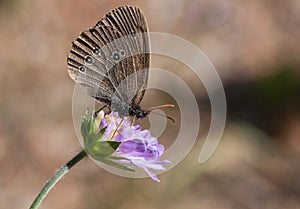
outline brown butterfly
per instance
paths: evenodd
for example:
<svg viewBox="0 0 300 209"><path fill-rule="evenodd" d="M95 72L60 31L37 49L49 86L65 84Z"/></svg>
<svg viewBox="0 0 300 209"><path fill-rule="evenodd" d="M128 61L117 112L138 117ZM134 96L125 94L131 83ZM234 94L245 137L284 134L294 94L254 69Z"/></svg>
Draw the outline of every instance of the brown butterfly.
<svg viewBox="0 0 300 209"><path fill-rule="evenodd" d="M138 118L144 118L150 111L142 110L139 105L144 95L148 79L148 73L150 65L150 57L148 25L144 16L140 9L132 6L121 6L107 13L93 28L83 31L73 43L67 59L68 69L69 74L72 79L83 88L86 93L98 101L103 103L113 111L117 111L122 116L134 116Z"/></svg>

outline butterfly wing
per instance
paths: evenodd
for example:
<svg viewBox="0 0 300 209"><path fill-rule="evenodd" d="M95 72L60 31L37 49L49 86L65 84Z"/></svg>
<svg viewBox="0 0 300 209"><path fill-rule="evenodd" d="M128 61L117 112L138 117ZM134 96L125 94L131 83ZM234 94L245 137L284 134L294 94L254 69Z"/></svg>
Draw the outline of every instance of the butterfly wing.
<svg viewBox="0 0 300 209"><path fill-rule="evenodd" d="M133 98L131 98L131 104L139 104L143 98L147 84L150 64L150 49L149 42L148 26L145 18L143 14L140 9L136 7L127 6L123 6L113 10L105 15L95 26L108 26L112 27L118 31L130 44L130 53L132 57L133 65L128 67L126 73L127 77L131 75L127 82L132 84L131 89L128 88L129 92L133 92ZM121 86L125 86L124 84Z"/></svg>
<svg viewBox="0 0 300 209"><path fill-rule="evenodd" d="M110 12L97 23L95 27L81 33L79 37L73 42L71 50L67 60L70 77L83 88L87 94L104 103L110 106L112 100L117 103L138 104L141 100L144 94L144 90L147 84L150 58L149 51L149 37L147 31L147 23L140 10L134 7L124 6L116 9Z"/></svg>

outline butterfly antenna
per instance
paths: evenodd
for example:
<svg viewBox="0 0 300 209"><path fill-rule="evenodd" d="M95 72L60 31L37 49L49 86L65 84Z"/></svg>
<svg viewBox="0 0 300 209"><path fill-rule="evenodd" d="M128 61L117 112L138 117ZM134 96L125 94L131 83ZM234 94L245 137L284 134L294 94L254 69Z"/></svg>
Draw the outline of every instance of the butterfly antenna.
<svg viewBox="0 0 300 209"><path fill-rule="evenodd" d="M160 114L161 113L152 112L154 111L148 111L151 112L153 114L159 115L160 116L165 117L170 120L174 123L175 123L175 121L172 117Z"/></svg>
<svg viewBox="0 0 300 209"><path fill-rule="evenodd" d="M146 109L146 111L151 111L151 110L163 108L168 107L175 107L175 105L171 104L163 104L165 105L161 105L153 107Z"/></svg>

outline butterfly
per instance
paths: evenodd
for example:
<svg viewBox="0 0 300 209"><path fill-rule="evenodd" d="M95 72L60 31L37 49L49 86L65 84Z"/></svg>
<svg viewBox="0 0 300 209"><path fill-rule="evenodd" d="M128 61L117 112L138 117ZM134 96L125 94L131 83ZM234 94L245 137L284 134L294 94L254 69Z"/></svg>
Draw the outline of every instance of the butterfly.
<svg viewBox="0 0 300 209"><path fill-rule="evenodd" d="M107 13L94 27L82 32L76 40L72 43L72 47L67 58L68 71L71 78L90 96L100 102L104 103L110 110L118 112L122 116L133 116L140 119L146 116L151 111L147 110L142 110L139 104L144 96L147 85L150 63L150 50L149 43L150 41L147 22L142 12L139 8L131 6L121 6Z"/></svg>

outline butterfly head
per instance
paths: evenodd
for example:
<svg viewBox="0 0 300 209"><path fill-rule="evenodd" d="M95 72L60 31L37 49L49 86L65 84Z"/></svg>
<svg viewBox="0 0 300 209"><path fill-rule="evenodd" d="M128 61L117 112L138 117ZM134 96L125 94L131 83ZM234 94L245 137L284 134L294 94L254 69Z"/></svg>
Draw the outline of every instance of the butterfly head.
<svg viewBox="0 0 300 209"><path fill-rule="evenodd" d="M139 119L141 119L145 117L149 114L150 111L146 111L141 109L140 105L136 104L135 105L129 106L129 114L130 116L134 116Z"/></svg>

